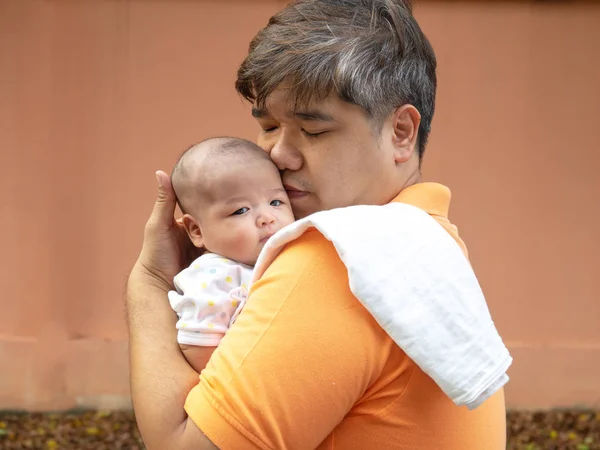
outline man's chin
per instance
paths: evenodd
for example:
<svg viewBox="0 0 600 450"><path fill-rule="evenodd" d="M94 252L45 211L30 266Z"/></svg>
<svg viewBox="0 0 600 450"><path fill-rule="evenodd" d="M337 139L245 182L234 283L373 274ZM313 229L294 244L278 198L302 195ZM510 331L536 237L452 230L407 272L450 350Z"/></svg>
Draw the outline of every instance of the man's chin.
<svg viewBox="0 0 600 450"><path fill-rule="evenodd" d="M312 194L308 194L295 198L290 198L290 203L296 220L301 219L308 216L312 214L323 210L322 206L315 196Z"/></svg>
<svg viewBox="0 0 600 450"><path fill-rule="evenodd" d="M319 211L320 210L310 208L294 207L293 205L293 210L295 219L298 220L306 217L314 213Z"/></svg>

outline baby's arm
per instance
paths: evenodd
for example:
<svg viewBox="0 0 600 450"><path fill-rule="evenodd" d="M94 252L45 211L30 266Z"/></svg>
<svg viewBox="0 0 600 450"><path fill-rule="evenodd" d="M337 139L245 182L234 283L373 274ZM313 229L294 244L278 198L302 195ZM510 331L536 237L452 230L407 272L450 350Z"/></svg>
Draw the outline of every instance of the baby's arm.
<svg viewBox="0 0 600 450"><path fill-rule="evenodd" d="M212 354L216 348L216 346L206 347L208 346L197 346L185 344L180 344L180 348L183 354L187 361L194 370L199 373L205 368Z"/></svg>

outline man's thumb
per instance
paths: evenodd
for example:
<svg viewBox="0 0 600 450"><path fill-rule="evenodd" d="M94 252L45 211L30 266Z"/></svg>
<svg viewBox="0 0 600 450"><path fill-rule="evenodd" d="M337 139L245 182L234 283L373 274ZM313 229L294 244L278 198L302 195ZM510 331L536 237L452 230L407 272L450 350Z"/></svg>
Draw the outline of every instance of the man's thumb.
<svg viewBox="0 0 600 450"><path fill-rule="evenodd" d="M158 188L157 197L152 214L152 218L155 224L168 227L174 219L174 215L176 203L175 193L174 192L168 175L162 171L157 171L156 176Z"/></svg>

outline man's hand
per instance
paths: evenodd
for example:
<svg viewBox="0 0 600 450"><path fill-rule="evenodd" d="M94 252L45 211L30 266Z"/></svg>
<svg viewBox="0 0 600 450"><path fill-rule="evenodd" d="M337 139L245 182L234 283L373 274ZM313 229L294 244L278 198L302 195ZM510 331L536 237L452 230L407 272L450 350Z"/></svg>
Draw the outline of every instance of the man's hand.
<svg viewBox="0 0 600 450"><path fill-rule="evenodd" d="M145 228L143 246L138 259L130 274L127 287L126 304L129 333L130 368L132 398L139 430L148 449L216 449L194 423L189 420L184 409L184 402L189 392L198 382L198 374L187 362L180 351L176 338L176 315L170 306L167 295L172 286L173 277L198 254L189 239L182 225L174 219L176 199L167 173L160 171L156 173L158 183L158 193L156 203Z"/></svg>
<svg viewBox="0 0 600 450"><path fill-rule="evenodd" d="M132 271L132 277L139 275L147 279L148 283L157 283L164 286L166 291L172 287L173 277L201 253L192 245L181 222L175 220L174 216L176 204L176 198L168 175L162 171L156 171L158 187L157 199L152 212L145 226L143 245L140 255Z"/></svg>

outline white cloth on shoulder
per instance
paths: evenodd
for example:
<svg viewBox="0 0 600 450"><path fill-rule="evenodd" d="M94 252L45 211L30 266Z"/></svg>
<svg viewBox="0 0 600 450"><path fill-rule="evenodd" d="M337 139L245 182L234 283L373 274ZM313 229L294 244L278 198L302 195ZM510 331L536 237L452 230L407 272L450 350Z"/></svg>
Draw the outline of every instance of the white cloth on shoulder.
<svg viewBox="0 0 600 450"><path fill-rule="evenodd" d="M191 265L176 275L174 279L175 291L169 291L168 296L171 307L177 312L179 319L176 325L178 332L177 339L180 344L203 346L217 346L245 302L253 268L213 253L205 253L194 261Z"/></svg>
<svg viewBox="0 0 600 450"><path fill-rule="evenodd" d="M316 213L282 229L267 242L255 266L253 281L259 279L286 244L302 235L308 229L314 227L332 242L340 258L347 268L351 291L402 350L458 405L464 405L473 410L508 382L507 370L513 361L493 323L482 291L469 261L451 235L431 216L419 208L401 203L392 203L384 206L354 206Z"/></svg>

